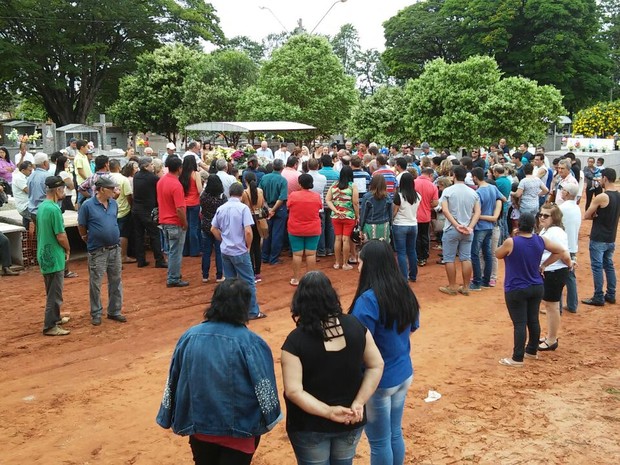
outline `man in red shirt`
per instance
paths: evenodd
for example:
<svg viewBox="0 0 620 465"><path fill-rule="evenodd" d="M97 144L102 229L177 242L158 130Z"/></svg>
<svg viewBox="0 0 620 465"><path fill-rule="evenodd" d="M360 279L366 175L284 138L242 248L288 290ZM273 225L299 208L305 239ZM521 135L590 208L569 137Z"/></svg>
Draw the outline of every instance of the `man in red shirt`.
<svg viewBox="0 0 620 465"><path fill-rule="evenodd" d="M184 191L179 179L182 169L182 160L176 156L169 156L166 160L166 166L169 172L157 182L157 199L159 211L159 223L162 228L169 247L168 258L167 287L184 287L190 284L186 281L181 280L181 270L182 254L187 226L185 199Z"/></svg>
<svg viewBox="0 0 620 465"><path fill-rule="evenodd" d="M426 168L421 171L421 175L415 179L415 190L421 195L421 201L417 211L418 233L416 246L418 266L425 266L429 257L430 237L431 209L438 205L438 189L433 183L433 178L434 170L431 168Z"/></svg>

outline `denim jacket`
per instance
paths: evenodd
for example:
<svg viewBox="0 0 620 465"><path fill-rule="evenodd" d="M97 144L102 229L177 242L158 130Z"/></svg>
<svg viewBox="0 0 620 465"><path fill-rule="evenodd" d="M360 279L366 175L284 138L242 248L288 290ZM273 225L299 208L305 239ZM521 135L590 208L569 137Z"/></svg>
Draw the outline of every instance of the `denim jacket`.
<svg viewBox="0 0 620 465"><path fill-rule="evenodd" d="M392 223L392 210L393 204L389 196L380 200L376 199L372 193L368 192L363 197L360 202L361 217L360 226L363 228L365 224L379 224Z"/></svg>
<svg viewBox="0 0 620 465"><path fill-rule="evenodd" d="M197 433L242 438L262 435L273 428L282 418L275 377L272 353L265 341L246 327L220 322L204 322L191 328L181 336L174 351L161 405L156 421L163 428L172 428L173 432L183 436Z"/></svg>

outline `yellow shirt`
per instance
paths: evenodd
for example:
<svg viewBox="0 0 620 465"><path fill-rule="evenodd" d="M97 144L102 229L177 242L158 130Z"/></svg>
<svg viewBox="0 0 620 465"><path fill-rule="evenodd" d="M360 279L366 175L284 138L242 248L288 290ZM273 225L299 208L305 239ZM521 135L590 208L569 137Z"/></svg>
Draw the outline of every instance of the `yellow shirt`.
<svg viewBox="0 0 620 465"><path fill-rule="evenodd" d="M76 174L77 182L78 186L91 176L92 174L90 166L90 162L87 156L80 153L78 153L74 159L74 163ZM79 169L82 169L86 177L82 177L79 173Z"/></svg>
<svg viewBox="0 0 620 465"><path fill-rule="evenodd" d="M132 195L132 188L128 178L124 176L120 173L110 173L109 177L111 177L117 183L120 193L116 200L118 205L118 209L117 218L122 218L129 214L131 210L131 206L128 201L127 196Z"/></svg>

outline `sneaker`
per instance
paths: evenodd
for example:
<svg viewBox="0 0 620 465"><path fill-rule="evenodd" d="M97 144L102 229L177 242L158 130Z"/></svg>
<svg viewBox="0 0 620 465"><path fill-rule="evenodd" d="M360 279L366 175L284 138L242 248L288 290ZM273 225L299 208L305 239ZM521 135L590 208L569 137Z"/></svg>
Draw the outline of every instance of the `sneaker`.
<svg viewBox="0 0 620 465"><path fill-rule="evenodd" d="M137 267L140 268L146 267L151 263L147 261L143 261L145 262L139 262L137 263Z"/></svg>
<svg viewBox="0 0 620 465"><path fill-rule="evenodd" d="M427 260L425 259L421 260L418 260L418 266L421 267L425 266L427 264Z"/></svg>
<svg viewBox="0 0 620 465"><path fill-rule="evenodd" d="M489 282L489 284L484 284L483 282L480 287L484 289L489 289L492 287Z"/></svg>
<svg viewBox="0 0 620 465"><path fill-rule="evenodd" d="M45 331L44 332L43 334L47 336L62 336L70 334L70 331L62 328L58 326L55 326Z"/></svg>
<svg viewBox="0 0 620 465"><path fill-rule="evenodd" d="M216 283L220 283L225 281L225 277L221 277L216 279Z"/></svg>
<svg viewBox="0 0 620 465"><path fill-rule="evenodd" d="M189 282L180 280L176 282L167 283L167 287L169 288L180 287L185 287L189 286Z"/></svg>
<svg viewBox="0 0 620 465"><path fill-rule="evenodd" d="M155 268L159 268L166 269L168 268L168 263L164 261L160 262L156 262L155 267Z"/></svg>
<svg viewBox="0 0 620 465"><path fill-rule="evenodd" d="M60 318L62 319L56 323L58 325L62 325L68 323L70 321L70 317L69 316L65 316Z"/></svg>
<svg viewBox="0 0 620 465"><path fill-rule="evenodd" d="M121 314L117 314L115 315L107 315L107 319L108 319L123 323L127 322L127 320L125 316Z"/></svg>
<svg viewBox="0 0 620 465"><path fill-rule="evenodd" d="M209 278L202 278L202 283L207 283L209 282Z"/></svg>
<svg viewBox="0 0 620 465"><path fill-rule="evenodd" d="M472 284L470 284L469 288L469 292L470 291L476 292L481 291L481 286Z"/></svg>
<svg viewBox="0 0 620 465"><path fill-rule="evenodd" d="M262 282L262 278L260 274L256 274L254 280L255 280L255 284L258 283Z"/></svg>
<svg viewBox="0 0 620 465"><path fill-rule="evenodd" d="M490 279L489 284L490 287L495 287L496 285L496 280L494 279Z"/></svg>
<svg viewBox="0 0 620 465"><path fill-rule="evenodd" d="M101 317L92 317L91 319L91 323L93 326L97 326L101 325L102 319L101 321Z"/></svg>

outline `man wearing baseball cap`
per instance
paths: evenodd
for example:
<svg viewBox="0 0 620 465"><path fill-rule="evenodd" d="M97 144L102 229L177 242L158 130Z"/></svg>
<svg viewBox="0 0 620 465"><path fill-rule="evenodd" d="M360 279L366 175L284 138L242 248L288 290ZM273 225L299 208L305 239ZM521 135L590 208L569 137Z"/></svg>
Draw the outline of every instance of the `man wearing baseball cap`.
<svg viewBox="0 0 620 465"><path fill-rule="evenodd" d="M166 154L163 155L162 159L162 163L165 165L167 157L176 153L176 147L174 143L170 142L166 145Z"/></svg>
<svg viewBox="0 0 620 465"><path fill-rule="evenodd" d="M126 322L125 316L121 314L123 299L121 276L122 265L121 261L120 234L117 222L118 205L114 199L116 192L117 184L111 177L99 177L95 183L95 196L86 200L78 211L78 227L80 235L87 245L88 256L90 309L92 326L100 326L103 309L100 296L103 277L107 273L108 283L108 299L107 318L122 323Z"/></svg>
<svg viewBox="0 0 620 465"><path fill-rule="evenodd" d="M60 308L63 302L63 297L65 262L69 260L70 250L70 245L65 231L63 219L59 203L65 196L65 185L63 179L59 176L50 176L45 179L46 193L45 200L38 206L36 235L37 233L37 260L44 279L46 294L45 312L43 334L50 336L60 336L67 335L71 332L60 326L69 321L69 317L61 317Z"/></svg>

